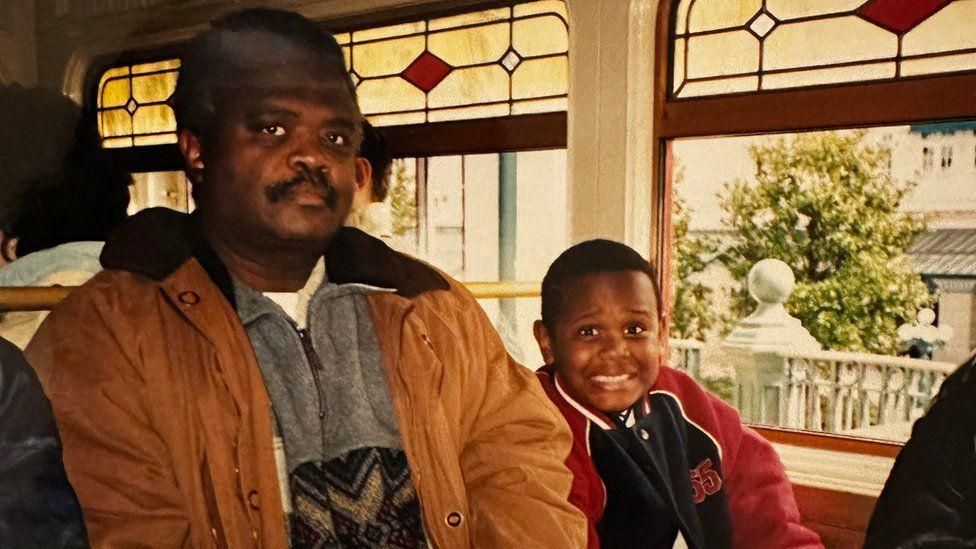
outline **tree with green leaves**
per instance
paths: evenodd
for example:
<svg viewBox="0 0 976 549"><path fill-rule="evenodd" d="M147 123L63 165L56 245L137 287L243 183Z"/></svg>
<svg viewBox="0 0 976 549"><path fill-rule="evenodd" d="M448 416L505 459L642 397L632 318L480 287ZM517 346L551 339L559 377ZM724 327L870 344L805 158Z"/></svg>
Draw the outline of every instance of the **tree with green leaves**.
<svg viewBox="0 0 976 549"><path fill-rule="evenodd" d="M890 173L891 148L867 141L865 132L818 132L776 139L749 149L756 166L755 180L726 182L722 207L734 232L734 241L727 253L726 263L736 280L744 282L751 267L762 258L777 258L789 264L797 279L795 290L785 306L826 349L896 354L899 349L898 325L915 318L917 310L933 300L906 252L924 227L924 221L898 210L902 199L917 183L895 180ZM743 288L734 301L738 314L743 317L756 307Z"/></svg>
<svg viewBox="0 0 976 549"><path fill-rule="evenodd" d="M408 162L413 162L413 159L394 159L389 179L390 188L388 198L391 207L393 220L393 235L401 236L415 230L417 226L417 212L416 179L408 171Z"/></svg>
<svg viewBox="0 0 976 549"><path fill-rule="evenodd" d="M672 337L704 341L712 334L724 332L726 320L714 304L714 294L716 290L701 282L697 275L702 272L717 258L718 242L714 237L689 234L689 227L691 214L678 190L683 180L683 168L676 164L673 170L672 185L674 189L672 211L673 248L672 285L672 307L670 313L670 333Z"/></svg>

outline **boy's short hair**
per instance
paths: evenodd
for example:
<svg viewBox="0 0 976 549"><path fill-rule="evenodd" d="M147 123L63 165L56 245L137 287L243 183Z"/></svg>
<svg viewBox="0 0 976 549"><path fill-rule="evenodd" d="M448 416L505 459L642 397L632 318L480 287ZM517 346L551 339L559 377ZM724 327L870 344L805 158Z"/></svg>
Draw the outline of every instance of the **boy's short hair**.
<svg viewBox="0 0 976 549"><path fill-rule="evenodd" d="M564 297L562 290L567 283L584 275L606 272L633 271L643 272L650 278L659 310L661 305L661 298L657 280L657 272L653 265L632 248L621 243L604 239L595 239L576 244L559 255L549 268L542 282L541 299L542 303L541 310L543 324L551 332L560 313Z"/></svg>

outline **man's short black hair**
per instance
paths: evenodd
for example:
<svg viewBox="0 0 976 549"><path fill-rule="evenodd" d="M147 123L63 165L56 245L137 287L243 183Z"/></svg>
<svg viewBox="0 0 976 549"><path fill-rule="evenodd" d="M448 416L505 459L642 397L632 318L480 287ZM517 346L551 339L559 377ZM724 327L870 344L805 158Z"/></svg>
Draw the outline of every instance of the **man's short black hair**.
<svg viewBox="0 0 976 549"><path fill-rule="evenodd" d="M389 175L392 159L388 149L387 141L381 130L372 126L369 122L363 120L363 139L360 149L360 155L368 161L372 168L372 200L377 201L384 201L389 193Z"/></svg>
<svg viewBox="0 0 976 549"><path fill-rule="evenodd" d="M636 251L621 243L604 239L595 239L576 244L559 255L549 268L543 280L541 293L542 309L542 322L551 333L567 296L563 292L564 287L573 280L588 274L627 271L636 271L645 273L651 280L659 310L661 306L656 269Z"/></svg>
<svg viewBox="0 0 976 549"><path fill-rule="evenodd" d="M274 9L256 8L232 13L212 22L211 27L198 35L191 41L181 58L181 65L177 85L172 100L178 126L205 139L213 129L215 115L219 101L217 96L220 89L231 89L244 77L261 68L271 68L289 62L291 53L283 50L280 44L286 44L306 55L311 55L322 61L328 72L344 79L355 106L355 87L348 75L342 50L333 36L308 19L296 13Z"/></svg>

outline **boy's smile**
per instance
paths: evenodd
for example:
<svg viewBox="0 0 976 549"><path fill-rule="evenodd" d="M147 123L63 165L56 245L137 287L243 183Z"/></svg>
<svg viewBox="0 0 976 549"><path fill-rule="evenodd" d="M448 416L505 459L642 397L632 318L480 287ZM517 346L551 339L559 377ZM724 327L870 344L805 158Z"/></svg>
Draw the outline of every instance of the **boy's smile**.
<svg viewBox="0 0 976 549"><path fill-rule="evenodd" d="M567 282L562 289L563 299L559 314L550 330L537 322L536 334L546 362L555 365L560 386L577 402L603 412L617 412L628 408L642 396L656 381L660 365L659 313L652 282L648 275L639 271L614 271L582 275Z"/></svg>

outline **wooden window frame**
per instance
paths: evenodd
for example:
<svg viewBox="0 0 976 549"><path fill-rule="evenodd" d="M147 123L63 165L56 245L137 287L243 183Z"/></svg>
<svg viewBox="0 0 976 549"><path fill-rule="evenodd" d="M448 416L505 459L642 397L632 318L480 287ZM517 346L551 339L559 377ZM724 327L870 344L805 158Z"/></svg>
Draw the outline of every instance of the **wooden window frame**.
<svg viewBox="0 0 976 549"><path fill-rule="evenodd" d="M908 124L976 118L976 71L904 78L895 81L846 83L798 88L677 99L671 94L673 45L671 39L676 23L674 15L680 0L666 0L659 3L656 21L653 105L653 190L651 207L658 225L651 247L659 265L670 265L672 258L671 243L673 232L671 216L672 203L670 143L677 138L706 137L793 132ZM901 443L861 439L845 436L759 427L758 431L770 440L790 445L878 456L894 457L902 447ZM670 295L670 270L662 267L658 276L663 295ZM669 317L670 301L663 303L666 324Z"/></svg>

